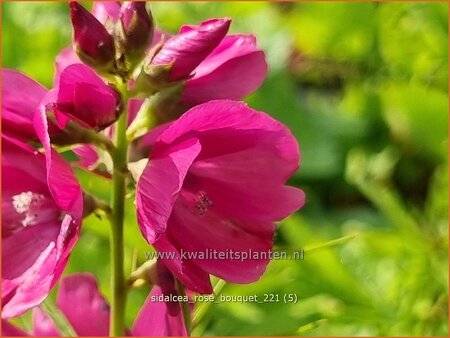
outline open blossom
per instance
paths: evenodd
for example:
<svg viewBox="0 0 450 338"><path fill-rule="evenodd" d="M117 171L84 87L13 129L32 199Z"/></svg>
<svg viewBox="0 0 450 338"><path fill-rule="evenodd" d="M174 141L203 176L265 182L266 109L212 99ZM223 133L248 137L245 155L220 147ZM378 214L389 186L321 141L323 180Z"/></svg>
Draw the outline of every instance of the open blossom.
<svg viewBox="0 0 450 338"><path fill-rule="evenodd" d="M72 249L77 240L83 211L81 190L67 163L47 144L46 149L49 153L46 157L27 145L2 135L2 300L2 318L8 318L20 315L43 301L57 281L63 270Z"/></svg>
<svg viewBox="0 0 450 338"><path fill-rule="evenodd" d="M269 260L268 255L246 260L222 259L192 259L182 256L182 252L204 252L208 250L242 252L250 249L254 252L268 252L273 248L274 222L283 219L302 206L305 200L304 193L299 189L285 185L286 181L298 169L299 157L298 143L286 127L262 112L254 111L242 103L225 100L216 100L195 107L183 115L160 134L153 146L148 163L141 175L137 185L136 198L138 222L144 236L158 251L174 253L175 258L167 257L164 261L168 268L191 290L206 293L211 292L209 273L235 283L248 283L256 280L262 275Z"/></svg>
<svg viewBox="0 0 450 338"><path fill-rule="evenodd" d="M48 90L40 84L18 71L7 69L2 69L2 79L4 84L2 87L2 133L22 140L27 141L36 137L32 122L34 113L42 99L47 94Z"/></svg>
<svg viewBox="0 0 450 338"><path fill-rule="evenodd" d="M210 19L196 26L183 26L178 33L166 41L160 51L155 55L151 61L151 65L165 65L172 64L169 80L178 80L189 76L194 69L215 49L225 36L228 31L231 21L230 19Z"/></svg>
<svg viewBox="0 0 450 338"><path fill-rule="evenodd" d="M109 305L99 290L97 282L94 276L88 273L78 273L66 277L61 280L56 301L59 309L65 316L78 336L108 336L110 312ZM186 336L186 330L180 304L176 302L169 303L152 300L162 295L167 295L172 292L176 292L173 279L165 278L160 285L154 286L144 305L139 312L129 335L136 336ZM26 336L30 335L39 336L62 336L52 320L42 310L37 307L33 311L33 328L30 334L21 330L4 320L2 322L2 336Z"/></svg>
<svg viewBox="0 0 450 338"><path fill-rule="evenodd" d="M119 110L119 95L113 88L105 83L92 69L85 65L81 64L72 64L62 71L57 88L57 99L55 103L55 113L59 126L63 129L68 120L72 119L85 127L102 129L114 122L118 118Z"/></svg>

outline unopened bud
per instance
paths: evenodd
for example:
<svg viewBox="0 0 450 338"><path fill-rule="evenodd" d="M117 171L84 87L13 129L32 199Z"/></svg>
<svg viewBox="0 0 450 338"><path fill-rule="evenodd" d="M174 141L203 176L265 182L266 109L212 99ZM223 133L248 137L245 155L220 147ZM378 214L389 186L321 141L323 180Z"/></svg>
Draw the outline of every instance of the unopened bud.
<svg viewBox="0 0 450 338"><path fill-rule="evenodd" d="M123 35L120 47L130 63L133 65L141 60L144 55L146 50L151 43L154 28L153 19L150 12L147 12L145 2L137 1L128 1L123 3L120 12L120 20L122 24Z"/></svg>
<svg viewBox="0 0 450 338"><path fill-rule="evenodd" d="M102 24L87 10L77 2L73 1L70 3L71 15L71 19L73 27L73 35L74 45L78 56L84 63L100 71L108 71L114 67L115 57L115 50L113 38Z"/></svg>

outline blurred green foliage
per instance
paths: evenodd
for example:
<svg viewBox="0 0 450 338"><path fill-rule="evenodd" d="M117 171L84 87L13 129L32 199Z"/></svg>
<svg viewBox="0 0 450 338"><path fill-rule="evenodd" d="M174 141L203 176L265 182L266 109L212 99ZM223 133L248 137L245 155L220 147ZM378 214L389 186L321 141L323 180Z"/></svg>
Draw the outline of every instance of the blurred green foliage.
<svg viewBox="0 0 450 338"><path fill-rule="evenodd" d="M150 4L158 26L173 33L184 23L196 23L209 17L229 16L233 18L232 32L254 33L269 58L270 72L262 88L247 99L255 109L266 111L289 126L301 145L302 167L290 183L303 187L307 194L307 204L301 211L280 224L276 240L278 247L295 249L314 246L342 236L355 235L353 239L343 244L306 253L303 261L273 261L260 281L249 285L225 285L222 292L227 295L280 294L297 294L299 303L224 303L211 305L195 327L193 335L448 335L448 8L446 3L348 3L184 2L172 3L157 2ZM47 86L52 84L54 58L61 48L69 44L71 31L67 5L63 3L2 2L2 44L3 66L22 70ZM84 223L83 233L70 261L68 272L91 271L97 275L103 292L109 296L108 223L91 215ZM137 229L131 195L127 207L126 242L127 272L131 269L133 254L142 262L149 248ZM107 200L109 188L108 181L81 171L76 172L86 189ZM149 290L141 289L130 292L126 322L130 324Z"/></svg>

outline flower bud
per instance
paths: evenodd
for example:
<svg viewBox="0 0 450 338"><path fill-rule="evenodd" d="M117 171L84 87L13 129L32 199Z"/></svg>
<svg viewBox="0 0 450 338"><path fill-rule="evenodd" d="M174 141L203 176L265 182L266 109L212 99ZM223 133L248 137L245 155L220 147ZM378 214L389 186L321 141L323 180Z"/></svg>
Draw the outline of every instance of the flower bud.
<svg viewBox="0 0 450 338"><path fill-rule="evenodd" d="M120 12L120 20L122 24L123 36L121 43L121 48L129 61L134 64L140 61L144 55L145 51L148 47L150 45L154 27L151 13L147 12L145 2L139 1L128 1L123 3Z"/></svg>
<svg viewBox="0 0 450 338"><path fill-rule="evenodd" d="M71 19L73 27L73 38L76 51L80 59L86 64L98 70L105 71L109 70L114 66L115 56L115 50L113 38L107 31L105 27L87 10L77 2L73 1L70 2L71 14Z"/></svg>
<svg viewBox="0 0 450 338"><path fill-rule="evenodd" d="M180 80L189 76L194 69L215 49L225 36L229 28L231 20L226 18L221 19L212 19L205 21L197 26L184 26L180 29L179 33L171 38L163 45L161 49L154 57L151 62L152 65L162 65L173 64L169 78L172 81Z"/></svg>
<svg viewBox="0 0 450 338"><path fill-rule="evenodd" d="M118 118L120 111L120 97L116 90L107 84L90 68L82 64L74 64L67 67L61 74L57 90L57 97L55 111L55 117L61 129L64 128L69 120L73 120L85 128L90 128L100 130L105 128L114 122Z"/></svg>

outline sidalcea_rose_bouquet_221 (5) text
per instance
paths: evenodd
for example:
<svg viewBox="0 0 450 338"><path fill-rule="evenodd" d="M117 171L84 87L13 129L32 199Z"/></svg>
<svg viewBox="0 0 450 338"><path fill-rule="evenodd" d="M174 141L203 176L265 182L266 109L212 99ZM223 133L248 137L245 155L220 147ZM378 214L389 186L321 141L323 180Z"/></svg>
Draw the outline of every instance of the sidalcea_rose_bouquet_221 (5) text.
<svg viewBox="0 0 450 338"><path fill-rule="evenodd" d="M53 87L48 89L19 71L2 68L2 334L10 336L48 335L113 336L185 336L191 333L193 306L179 303L151 301L155 296L209 294L213 292L211 275L232 283L252 283L262 276L269 261L268 256L251 257L245 260L183 257L183 252L232 251L270 252L273 248L275 224L302 207L306 201L303 190L286 185L287 180L298 170L300 161L299 145L288 128L264 112L254 110L241 101L261 85L267 73L266 57L253 35L228 33L232 20L228 18L212 18L195 25L182 26L174 36L156 27L147 2L131 2L94 2L91 12L77 2L69 2L73 36L72 43L56 56ZM99 290L95 275L84 272L62 276L83 228L83 218L97 211L111 222L110 241L110 299L106 300ZM125 199L131 194L135 200L137 226L148 244L161 254L157 260L147 261L127 277L124 271L124 225ZM74 172L74 166L110 180L110 201L99 200L82 189ZM132 327L126 327L124 320L127 293L139 281L149 284L151 290ZM32 310L32 330L27 332L11 323L11 319L22 315ZM57 305L59 317L46 308L45 301L52 289L58 285ZM68 148L78 159L69 161L60 152Z"/></svg>

